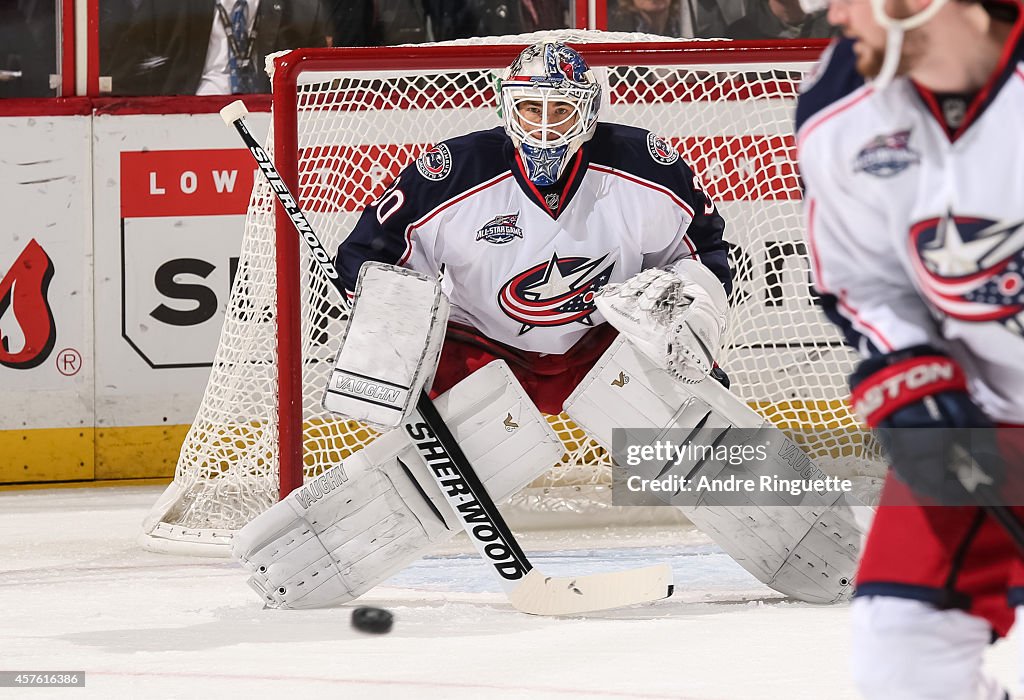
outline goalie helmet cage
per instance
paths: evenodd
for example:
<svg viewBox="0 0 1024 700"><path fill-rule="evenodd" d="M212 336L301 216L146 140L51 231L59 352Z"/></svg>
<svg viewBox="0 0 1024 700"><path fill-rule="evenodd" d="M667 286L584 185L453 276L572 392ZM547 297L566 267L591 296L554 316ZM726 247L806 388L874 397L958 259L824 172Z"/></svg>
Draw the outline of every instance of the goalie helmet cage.
<svg viewBox="0 0 1024 700"><path fill-rule="evenodd" d="M693 168L726 219L735 278L729 325L719 363L731 375L734 391L799 442L825 471L846 475L876 475L883 471L876 447L846 408L846 379L854 358L814 303L803 236L791 119L799 83L824 46L822 41L753 42L652 40L645 36L569 30L541 35L567 41L580 50L605 84L601 120L641 126L666 139L648 139L651 152L674 147ZM250 202L240 260L208 388L181 452L174 479L144 522L143 545L152 550L224 555L232 533L287 493L373 439L372 431L324 412L319 404L342 329L329 282L313 263L265 180L259 177ZM297 50L276 56L273 74L273 126L267 147L328 251L334 251L366 205L378 198L397 197L384 187L406 166L440 140L499 125L493 79L538 34L402 47ZM596 512L596 520L609 516L610 461L565 415L548 417L566 444L567 454L545 479L516 497L518 508L532 512Z"/></svg>

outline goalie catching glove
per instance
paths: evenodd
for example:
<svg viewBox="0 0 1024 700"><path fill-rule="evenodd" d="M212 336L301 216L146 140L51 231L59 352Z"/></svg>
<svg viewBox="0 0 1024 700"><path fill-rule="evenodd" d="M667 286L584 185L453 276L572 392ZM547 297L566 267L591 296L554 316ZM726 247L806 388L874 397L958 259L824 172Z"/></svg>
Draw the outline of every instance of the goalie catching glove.
<svg viewBox="0 0 1024 700"><path fill-rule="evenodd" d="M701 382L711 372L725 327L728 305L726 293L721 283L711 271L695 260L680 260L667 269L651 268L643 271L622 284L608 285L598 293L595 303L604 318L656 365L666 370L677 380L687 383Z"/></svg>
<svg viewBox="0 0 1024 700"><path fill-rule="evenodd" d="M999 489L1003 486L1005 471L995 440L995 425L969 397L964 372L953 359L928 346L915 347L864 360L850 378L852 407L855 413L873 429L888 455L891 467L898 478L917 494L946 505L963 505L976 501L971 492L979 488Z"/></svg>

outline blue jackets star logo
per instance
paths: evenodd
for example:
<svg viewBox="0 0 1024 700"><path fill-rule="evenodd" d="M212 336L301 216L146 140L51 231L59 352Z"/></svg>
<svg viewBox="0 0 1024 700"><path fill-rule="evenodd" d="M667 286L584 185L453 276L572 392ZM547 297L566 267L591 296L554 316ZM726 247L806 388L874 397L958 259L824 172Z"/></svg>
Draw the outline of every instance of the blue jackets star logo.
<svg viewBox="0 0 1024 700"><path fill-rule="evenodd" d="M1003 222L974 217L958 216L950 212L946 216L922 221L912 226L910 233L913 264L926 299L946 316L966 322L1001 322L1016 333L1024 335L1024 330L1018 317L1024 309L1024 221Z"/></svg>
<svg viewBox="0 0 1024 700"><path fill-rule="evenodd" d="M538 326L552 327L577 322L587 325L594 325L590 317L596 309L594 297L609 281L615 262L607 262L608 254L596 259L581 257L560 257L556 251L548 261L535 265L515 275L502 286L497 294L499 306L506 315L521 324L520 335Z"/></svg>

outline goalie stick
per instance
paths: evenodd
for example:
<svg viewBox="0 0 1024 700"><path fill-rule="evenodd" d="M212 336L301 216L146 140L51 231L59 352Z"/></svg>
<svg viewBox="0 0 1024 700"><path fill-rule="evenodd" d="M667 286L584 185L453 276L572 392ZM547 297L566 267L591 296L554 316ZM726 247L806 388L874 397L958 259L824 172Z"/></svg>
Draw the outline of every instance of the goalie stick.
<svg viewBox="0 0 1024 700"><path fill-rule="evenodd" d="M514 607L522 612L539 615L562 615L604 610L663 599L671 595L673 590L671 568L666 564L632 570L575 577L550 577L537 570L528 559L448 428L425 392L420 392L416 405L403 426L430 467L429 471L448 501L477 551L499 576L506 594ZM220 113L225 123L235 128L270 184L278 200L325 275L334 283L341 278L332 260L274 165L272 160L248 129L245 119L248 111L241 100L228 104ZM343 311L349 311L349 303L339 286L335 285Z"/></svg>

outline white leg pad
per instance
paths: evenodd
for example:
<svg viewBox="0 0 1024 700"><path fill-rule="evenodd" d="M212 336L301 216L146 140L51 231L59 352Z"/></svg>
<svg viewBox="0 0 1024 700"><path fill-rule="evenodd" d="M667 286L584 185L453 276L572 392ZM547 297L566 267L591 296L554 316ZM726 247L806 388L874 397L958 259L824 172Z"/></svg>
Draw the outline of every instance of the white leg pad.
<svg viewBox="0 0 1024 700"><path fill-rule="evenodd" d="M959 610L940 610L924 602L885 596L856 598L851 605L852 640L852 675L861 696L867 700L1003 700L1009 696L1001 685L983 672L983 657L991 638L991 629L984 620Z"/></svg>
<svg viewBox="0 0 1024 700"><path fill-rule="evenodd" d="M793 479L818 479L826 476L794 443L732 393L711 378L694 385L679 382L620 337L607 351L564 404L566 412L598 442L611 449L613 429L622 428L634 443L641 443L639 429L662 436L667 430L688 431L703 424L702 435L719 435L723 446L766 443L769 460L749 460L738 466L714 459L687 465L682 474L692 467L693 485L703 476L720 481L731 475L759 483L759 477L778 475ZM853 592L853 578L862 540L874 511L850 494L834 491L806 492L798 496L759 489L747 494L723 494L694 488L693 492L664 496L664 502L678 506L686 516L749 572L774 589L798 599L816 603L830 603L848 598Z"/></svg>
<svg viewBox="0 0 1024 700"><path fill-rule="evenodd" d="M295 609L335 605L352 600L425 554L432 545L462 531L458 520L404 428L383 435L338 466L313 479L246 525L235 537L231 551L252 574L250 584L270 607ZM435 404L493 499L501 502L550 468L563 455L561 443L503 361L496 361L479 370L437 399Z"/></svg>

